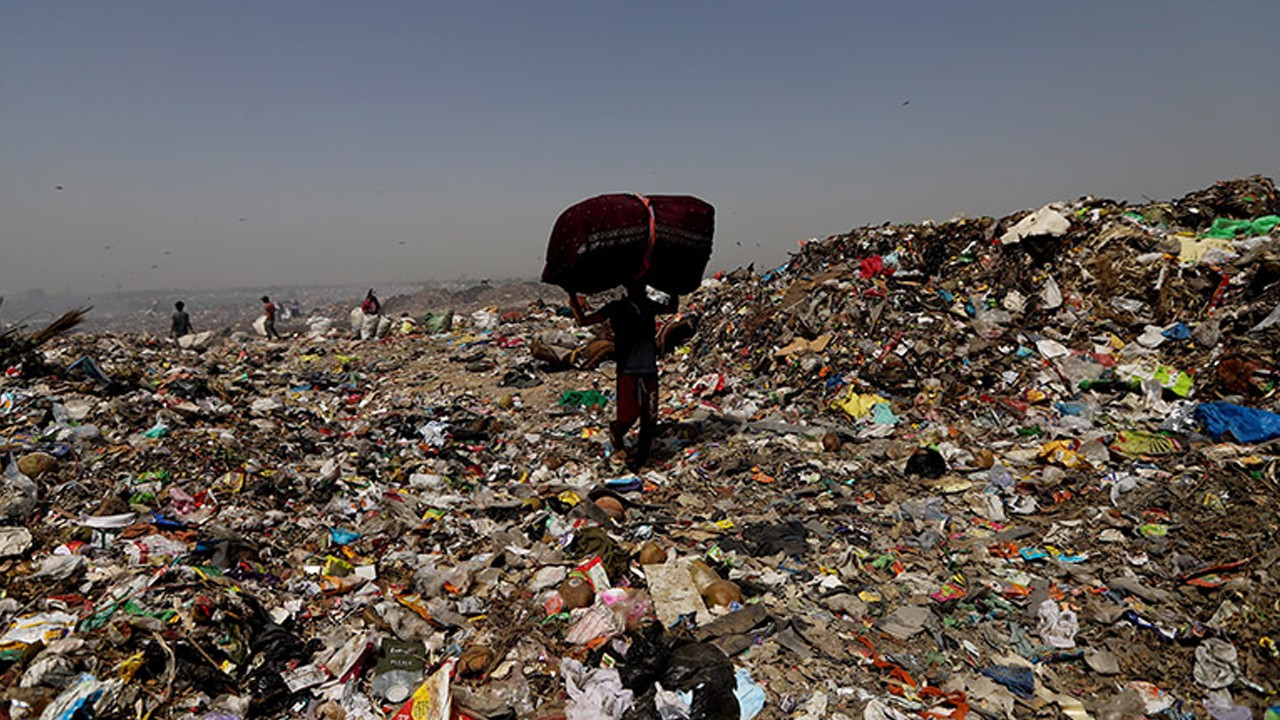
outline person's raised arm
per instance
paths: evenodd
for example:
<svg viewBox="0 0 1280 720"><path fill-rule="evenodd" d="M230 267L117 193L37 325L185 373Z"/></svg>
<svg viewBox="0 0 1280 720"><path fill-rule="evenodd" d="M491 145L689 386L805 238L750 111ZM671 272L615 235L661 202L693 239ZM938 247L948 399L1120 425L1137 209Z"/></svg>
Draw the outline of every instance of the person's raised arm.
<svg viewBox="0 0 1280 720"><path fill-rule="evenodd" d="M581 299L576 293L569 293L569 303L575 319L578 325L584 327L597 324L604 321L606 319L603 313L599 312L587 312Z"/></svg>

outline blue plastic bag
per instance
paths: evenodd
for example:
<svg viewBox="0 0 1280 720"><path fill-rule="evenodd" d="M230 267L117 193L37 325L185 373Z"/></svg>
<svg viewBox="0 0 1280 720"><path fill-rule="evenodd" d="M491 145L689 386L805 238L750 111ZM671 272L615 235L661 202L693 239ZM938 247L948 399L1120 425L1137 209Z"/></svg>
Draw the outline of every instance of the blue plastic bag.
<svg viewBox="0 0 1280 720"><path fill-rule="evenodd" d="M981 674L1006 687L1016 695L1024 699L1032 697L1035 685L1034 675L1030 668L998 665L980 670Z"/></svg>
<svg viewBox="0 0 1280 720"><path fill-rule="evenodd" d="M334 527L330 529L331 540L335 545L342 546L348 545L361 537L360 533L355 532L340 528Z"/></svg>
<svg viewBox="0 0 1280 720"><path fill-rule="evenodd" d="M1201 403L1195 410L1195 419L1204 426L1206 434L1216 439L1228 435L1238 443L1247 444L1260 443L1280 437L1280 414L1223 402Z"/></svg>
<svg viewBox="0 0 1280 720"><path fill-rule="evenodd" d="M752 720L763 710L766 702L766 695L764 689L753 680L748 669L739 667L736 671L736 685L735 694L739 702L740 714L740 720Z"/></svg>

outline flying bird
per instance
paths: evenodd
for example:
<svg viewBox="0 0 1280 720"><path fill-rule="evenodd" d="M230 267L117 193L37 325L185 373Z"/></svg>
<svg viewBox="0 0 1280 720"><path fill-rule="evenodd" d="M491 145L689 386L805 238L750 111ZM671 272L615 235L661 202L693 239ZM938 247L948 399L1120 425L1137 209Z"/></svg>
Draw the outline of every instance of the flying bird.
<svg viewBox="0 0 1280 720"><path fill-rule="evenodd" d="M905 101L901 103L901 106L905 106L909 105L910 101L908 100Z"/></svg>
<svg viewBox="0 0 1280 720"><path fill-rule="evenodd" d="M64 186L62 185L56 185L55 188L57 191L61 191L64 190Z"/></svg>

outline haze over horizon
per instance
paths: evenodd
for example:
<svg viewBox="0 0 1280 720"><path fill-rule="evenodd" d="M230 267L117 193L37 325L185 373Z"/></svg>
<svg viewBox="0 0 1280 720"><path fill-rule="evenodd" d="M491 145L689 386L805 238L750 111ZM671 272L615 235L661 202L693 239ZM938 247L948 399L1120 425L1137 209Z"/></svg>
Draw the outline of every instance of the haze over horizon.
<svg viewBox="0 0 1280 720"><path fill-rule="evenodd" d="M107 3L72 1L0 5L0 292L278 286L538 276L552 223L563 208L583 198L614 190L696 194L717 206L716 268L780 263L799 241L871 223L997 214L1087 194L1133 199L1175 197L1219 180L1278 169L1280 2L1078 2L1061 10L1044 3L900 3L863 6L835 2L477 3L434 6L404 1L357 4L317 1L179 3L142 0Z"/></svg>

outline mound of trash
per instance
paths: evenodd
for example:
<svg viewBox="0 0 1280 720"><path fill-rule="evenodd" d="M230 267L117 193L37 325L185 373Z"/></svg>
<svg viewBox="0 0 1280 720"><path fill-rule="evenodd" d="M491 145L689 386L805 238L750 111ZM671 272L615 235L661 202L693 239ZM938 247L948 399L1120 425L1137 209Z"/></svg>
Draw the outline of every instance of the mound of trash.
<svg viewBox="0 0 1280 720"><path fill-rule="evenodd" d="M614 405L610 340L573 327L567 308L537 302L465 313L444 306L362 342L335 315L320 332L282 341L212 336L183 348L147 335L76 334L47 337L0 370L0 573L0 710L12 718L352 719L381 718L743 718L1247 718L1279 713L1280 551L1274 540L1280 490L1275 356L1280 327L1280 201L1269 178L1228 181L1170 202L1133 204L1089 197L999 217L866 227L806 244L779 269L720 273L687 298L662 331L661 426L652 466L635 475L617 465L607 429Z"/></svg>

